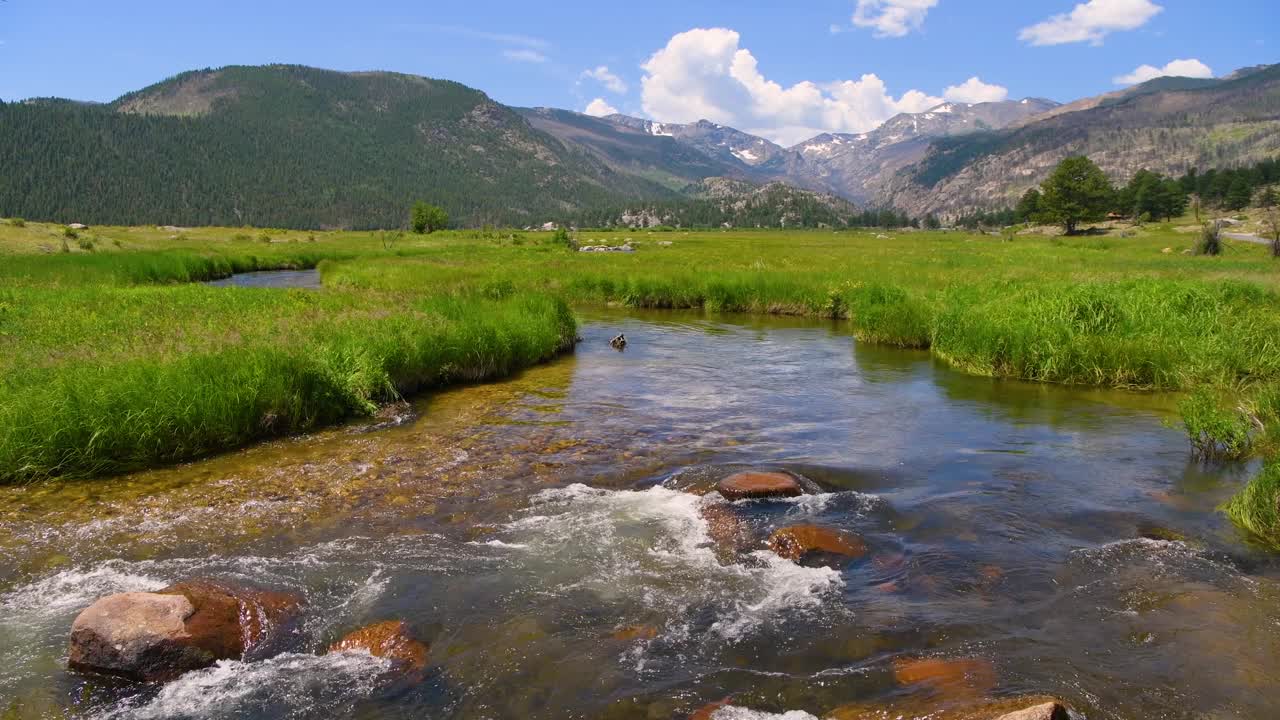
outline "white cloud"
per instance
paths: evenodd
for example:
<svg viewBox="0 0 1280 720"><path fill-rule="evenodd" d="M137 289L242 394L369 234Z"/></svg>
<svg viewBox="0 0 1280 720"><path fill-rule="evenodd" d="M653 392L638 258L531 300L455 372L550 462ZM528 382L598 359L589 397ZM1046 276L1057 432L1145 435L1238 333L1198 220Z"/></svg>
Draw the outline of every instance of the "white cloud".
<svg viewBox="0 0 1280 720"><path fill-rule="evenodd" d="M418 32L440 33L481 40L500 44L520 46L543 50L551 49L550 43L542 38L519 34L492 32L462 26L425 23L403 23L395 26L400 29Z"/></svg>
<svg viewBox="0 0 1280 720"><path fill-rule="evenodd" d="M953 102L970 103L997 102L1006 99L1008 95L1008 89L999 85L984 83L975 75L960 85L948 86L944 92L945 99Z"/></svg>
<svg viewBox="0 0 1280 720"><path fill-rule="evenodd" d="M503 57L514 62L533 63L543 63L547 62L548 58L540 52L529 49L520 49L516 50L508 49L502 52Z"/></svg>
<svg viewBox="0 0 1280 720"><path fill-rule="evenodd" d="M625 94L628 90L627 84L617 75L610 71L607 66L602 65L590 70L584 70L580 75L579 79L594 79L612 92L618 94Z"/></svg>
<svg viewBox="0 0 1280 720"><path fill-rule="evenodd" d="M602 98L594 98L586 107L583 111L584 114L595 117L602 117L618 113L619 111Z"/></svg>
<svg viewBox="0 0 1280 720"><path fill-rule="evenodd" d="M787 88L764 77L752 52L739 47L740 34L725 28L693 29L674 36L642 66L641 95L643 111L661 122L689 122L704 119L744 129L788 146L822 132L866 132L899 112L923 112L944 100L914 89L894 98L876 74L863 74L859 79L820 84L805 80Z"/></svg>
<svg viewBox="0 0 1280 720"><path fill-rule="evenodd" d="M1035 46L1054 45L1087 41L1099 46L1107 34L1117 31L1132 30L1142 26L1162 11L1163 7L1148 0L1090 0L1075 6L1071 12L1055 15L1044 21L1021 30L1018 38Z"/></svg>
<svg viewBox="0 0 1280 720"><path fill-rule="evenodd" d="M902 37L921 28L929 10L937 5L938 0L858 0L852 21L855 26L874 28L876 38Z"/></svg>
<svg viewBox="0 0 1280 720"><path fill-rule="evenodd" d="M1160 77L1167 76L1201 78L1213 78L1213 70L1198 59L1177 59L1167 63L1163 68L1145 64L1140 66L1130 73L1114 78L1114 82L1119 85L1130 85L1139 84Z"/></svg>

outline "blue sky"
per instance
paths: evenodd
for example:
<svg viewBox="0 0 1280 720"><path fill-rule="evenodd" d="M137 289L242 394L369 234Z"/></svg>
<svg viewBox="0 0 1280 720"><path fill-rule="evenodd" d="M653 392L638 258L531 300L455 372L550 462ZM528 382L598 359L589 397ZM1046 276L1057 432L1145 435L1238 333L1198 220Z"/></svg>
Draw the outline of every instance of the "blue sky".
<svg viewBox="0 0 1280 720"><path fill-rule="evenodd" d="M576 0L549 2L310 1L6 0L0 3L0 99L53 96L106 101L184 70L229 64L298 63L344 70L384 69L458 80L509 104L555 106L604 112L611 109L670 122L706 117L790 143L820 130L863 132L897 111L917 111L934 102L1041 96L1063 101L1107 91L1166 70L1180 74L1225 74L1240 66L1276 62L1278 0L929 0L809 0L802 2L651 0L623 3Z"/></svg>

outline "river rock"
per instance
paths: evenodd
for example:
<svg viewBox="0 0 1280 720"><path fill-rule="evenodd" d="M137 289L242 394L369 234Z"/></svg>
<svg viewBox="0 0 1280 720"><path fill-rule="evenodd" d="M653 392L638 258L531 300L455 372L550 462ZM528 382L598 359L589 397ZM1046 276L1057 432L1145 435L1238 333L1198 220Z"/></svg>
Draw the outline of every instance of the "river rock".
<svg viewBox="0 0 1280 720"><path fill-rule="evenodd" d="M688 720L710 720L717 711L729 705L732 698L725 698L725 699L707 704L696 710L689 716Z"/></svg>
<svg viewBox="0 0 1280 720"><path fill-rule="evenodd" d="M1050 701L1000 716L995 720L1069 720L1069 714L1064 706L1056 701Z"/></svg>
<svg viewBox="0 0 1280 720"><path fill-rule="evenodd" d="M925 687L946 698L954 700L985 696L996 684L996 674L992 661L981 658L961 658L953 659L931 658L901 658L894 661L893 668L895 678L899 684Z"/></svg>
<svg viewBox="0 0 1280 720"><path fill-rule="evenodd" d="M778 472L742 472L723 479L717 484L717 489L724 498L730 501L752 498L791 497L802 495L805 491L796 478L786 473Z"/></svg>
<svg viewBox="0 0 1280 720"><path fill-rule="evenodd" d="M408 625L402 621L386 621L364 627L349 634L330 646L329 652L358 651L389 660L402 669L420 671L426 667L428 655L428 646L414 637Z"/></svg>
<svg viewBox="0 0 1280 720"><path fill-rule="evenodd" d="M867 553L866 543L856 535L833 529L812 525L796 525L777 530L769 538L768 547L778 555L789 560L798 561L813 553L826 553L858 559Z"/></svg>
<svg viewBox="0 0 1280 720"><path fill-rule="evenodd" d="M194 581L175 585L157 592L127 592L101 598L79 614L72 625L68 664L72 669L120 676L141 681L169 680L191 670L206 667L222 659L242 658L245 652L262 641L297 612L302 602L296 596L233 587L206 581Z"/></svg>
<svg viewBox="0 0 1280 720"><path fill-rule="evenodd" d="M901 720L905 718L928 718L932 720L1068 720L1069 714L1061 703L1050 697L1038 696L998 699L983 699L957 704L940 701L935 697L913 696L892 701L888 703L860 702L839 706L824 716L824 720Z"/></svg>
<svg viewBox="0 0 1280 720"><path fill-rule="evenodd" d="M646 640L651 640L657 637L658 633L658 628L652 625L631 625L618 628L611 634L613 639L621 641Z"/></svg>

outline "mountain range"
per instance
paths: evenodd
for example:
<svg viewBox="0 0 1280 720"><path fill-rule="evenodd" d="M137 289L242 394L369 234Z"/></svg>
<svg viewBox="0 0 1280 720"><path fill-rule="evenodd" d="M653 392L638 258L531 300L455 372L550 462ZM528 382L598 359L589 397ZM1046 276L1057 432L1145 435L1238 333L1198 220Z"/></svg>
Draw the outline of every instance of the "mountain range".
<svg viewBox="0 0 1280 720"><path fill-rule="evenodd" d="M387 72L347 73L287 65L229 67L188 72L102 105L47 98L0 104L0 167L16 169L0 175L0 215L101 223L225 224L294 227L384 227L402 224L406 207L420 197L441 204L462 224L530 224L600 215L603 208L663 207L677 219L691 214L669 211L681 202L700 203L699 219L712 199L732 217L760 224L830 223L864 207L893 207L917 217L1007 207L1068 154L1086 153L1120 182L1142 167L1164 173L1240 165L1280 153L1280 64L1245 69L1220 79L1160 78L1128 89L1062 105L1039 98L972 104L947 102L922 113L897 115L866 134L825 133L789 148L709 120L676 125L614 114L601 118L553 108L510 108L458 83ZM790 210L760 211L768 198L784 198Z"/></svg>

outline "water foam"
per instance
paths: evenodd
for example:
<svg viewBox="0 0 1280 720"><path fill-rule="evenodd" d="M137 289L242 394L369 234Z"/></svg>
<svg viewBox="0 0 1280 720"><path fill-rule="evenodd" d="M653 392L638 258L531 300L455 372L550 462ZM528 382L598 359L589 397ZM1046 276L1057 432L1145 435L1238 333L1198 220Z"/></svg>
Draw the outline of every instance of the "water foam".
<svg viewBox="0 0 1280 720"><path fill-rule="evenodd" d="M737 640L777 615L816 607L827 593L843 585L840 573L829 568L809 568L794 564L767 551L757 551L738 563L720 564L701 508L724 501L713 495L702 497L658 486L641 491L623 491L593 488L577 484L561 489L544 491L534 497L529 515L506 526L520 544L529 545L528 562L535 564L535 577L561 593L584 589L611 603L639 603L643 608L676 620L692 610L713 609L717 619L709 628L728 640Z"/></svg>
<svg viewBox="0 0 1280 720"><path fill-rule="evenodd" d="M734 706L725 706L714 712L711 716L713 720L818 720L816 716L806 712L793 710L782 713L771 713Z"/></svg>
<svg viewBox="0 0 1280 720"><path fill-rule="evenodd" d="M166 586L165 580L119 561L110 561L91 568L72 568L12 590L0 597L0 622L20 621L29 622L35 617L59 617L73 610L79 610L103 596L121 592L154 590Z"/></svg>
<svg viewBox="0 0 1280 720"><path fill-rule="evenodd" d="M259 662L221 661L210 668L185 674L162 688L153 698L124 700L101 715L102 720L229 717L248 711L265 716L293 716L311 714L321 710L329 713L373 693L379 685L379 677L392 668L388 661L360 653L336 653L317 656L289 653Z"/></svg>

